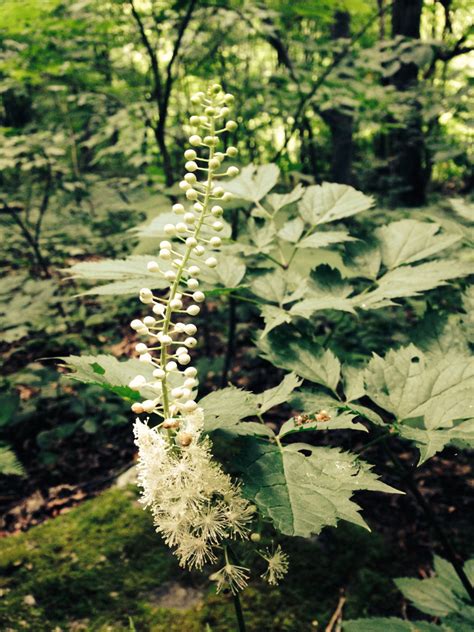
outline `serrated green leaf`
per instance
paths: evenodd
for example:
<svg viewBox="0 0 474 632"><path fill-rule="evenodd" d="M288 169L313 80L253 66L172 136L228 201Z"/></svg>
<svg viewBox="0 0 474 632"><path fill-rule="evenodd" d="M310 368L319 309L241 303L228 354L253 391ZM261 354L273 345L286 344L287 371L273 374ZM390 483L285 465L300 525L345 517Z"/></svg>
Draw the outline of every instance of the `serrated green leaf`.
<svg viewBox="0 0 474 632"><path fill-rule="evenodd" d="M355 312L351 300L347 298L329 296L325 297L308 299L299 302L292 306L289 312L292 316L298 316L309 319L315 312L319 311L328 310L343 311L354 314Z"/></svg>
<svg viewBox="0 0 474 632"><path fill-rule="evenodd" d="M341 184L331 183L324 182L322 185L314 185L307 188L298 206L300 214L305 221L311 225L317 225L345 218L366 210L372 206L374 202L373 198L367 196L350 186Z"/></svg>
<svg viewBox="0 0 474 632"><path fill-rule="evenodd" d="M290 192L285 194L275 194L268 195L267 200L274 210L275 214L282 208L294 202L298 201L301 197L304 191L303 185L299 184Z"/></svg>
<svg viewBox="0 0 474 632"><path fill-rule="evenodd" d="M130 359L122 362L113 356L104 354L96 356L70 356L58 358L64 362L66 367L73 372L66 376L82 382L94 384L117 394L126 399L139 402L148 391L144 389L139 393L131 389L128 385L131 380L138 375L142 375L151 381L153 368L151 364L135 359ZM151 391L150 395L155 398L157 394Z"/></svg>
<svg viewBox="0 0 474 632"><path fill-rule="evenodd" d="M451 565L444 560L435 556L435 564L436 576L421 580L412 578L396 578L395 583L404 596L411 601L417 609L432 616L445 617L454 613L462 613L468 604L469 596ZM474 579L472 572L473 568L471 559L471 564L466 564L465 570L471 574L470 582Z"/></svg>
<svg viewBox="0 0 474 632"><path fill-rule="evenodd" d="M364 380L364 374L362 370L352 366L344 365L342 371L344 386L344 391L347 402L351 402L362 397L365 393Z"/></svg>
<svg viewBox="0 0 474 632"><path fill-rule="evenodd" d="M287 402L290 394L301 385L302 381L293 373L291 373L286 375L280 384L257 395L256 396L260 414L263 414L273 407Z"/></svg>
<svg viewBox="0 0 474 632"><path fill-rule="evenodd" d="M298 248L324 248L332 244L352 241L356 241L356 239L352 237L345 231L327 231L323 232L316 232L300 241L297 245Z"/></svg>
<svg viewBox="0 0 474 632"><path fill-rule="evenodd" d="M377 479L367 464L357 460L355 456L333 448L318 448L302 443L292 444L281 448L277 445L259 440L244 443L238 464L244 483L244 492L259 508L263 516L268 517L280 532L287 535L307 537L318 533L326 526L334 526L342 519L368 528L359 514L360 508L350 499L354 491L363 489L390 492L396 491Z"/></svg>
<svg viewBox="0 0 474 632"><path fill-rule="evenodd" d="M283 274L278 269L258 277L252 282L251 287L252 291L257 297L262 298L271 302L281 304L286 295L287 287L286 281Z"/></svg>
<svg viewBox="0 0 474 632"><path fill-rule="evenodd" d="M353 304L364 309L375 309L393 304L393 299L418 295L420 293L446 284L449 280L472 274L472 265L458 261L441 260L428 262L415 266L407 265L390 271L377 280L378 288L372 291L352 298Z"/></svg>
<svg viewBox="0 0 474 632"><path fill-rule="evenodd" d="M376 234L380 242L382 261L389 270L401 265L415 262L433 255L451 246L460 240L460 235L438 234L440 228L438 224L410 219L405 219L377 229Z"/></svg>
<svg viewBox="0 0 474 632"><path fill-rule="evenodd" d="M213 269L207 269L202 276L203 281L212 286L218 285L222 285L226 288L235 288L239 285L246 273L246 266L240 258L234 256L224 255L220 254L219 257L219 265Z"/></svg>
<svg viewBox="0 0 474 632"><path fill-rule="evenodd" d="M287 310L271 305L263 305L260 309L262 318L264 319L265 327L262 331L259 337L262 339L270 333L275 328L282 324L291 322L291 316Z"/></svg>
<svg viewBox="0 0 474 632"><path fill-rule="evenodd" d="M419 447L423 461L450 442L461 441L470 444L473 440L472 425L468 420L472 419L474 407L474 358L449 354L444 357L437 356L432 359L412 344L396 351L390 350L383 359L375 354L364 373L364 380L366 391L370 398L384 409L394 414L398 421L400 434L413 441ZM467 421L461 424L462 419Z"/></svg>
<svg viewBox="0 0 474 632"><path fill-rule="evenodd" d="M243 168L237 177L227 182L223 185L226 191L230 192L238 198L256 203L262 199L277 183L280 171L277 165L271 163L257 167L251 164Z"/></svg>
<svg viewBox="0 0 474 632"><path fill-rule="evenodd" d="M220 432L229 436L249 435L272 436L273 434L270 428L261 423L241 421L248 417L257 415L259 411L256 396L252 393L231 386L211 393L200 400L198 405L204 410L204 430L208 433Z"/></svg>
<svg viewBox="0 0 474 632"><path fill-rule="evenodd" d="M150 255L137 255L122 259L107 259L100 261L81 262L64 271L72 278L93 281L106 280L112 282L91 288L78 295L109 295L138 293L142 287L148 287L152 289L166 288L169 284L160 274L147 272L147 263L155 258ZM160 267L165 271L171 268L166 262L160 262Z"/></svg>
<svg viewBox="0 0 474 632"><path fill-rule="evenodd" d="M297 217L296 219L290 220L284 224L282 228L278 232L278 236L282 239L289 242L293 243L297 242L300 238L303 232L304 228L304 223L301 219Z"/></svg>
<svg viewBox="0 0 474 632"><path fill-rule="evenodd" d="M301 340L289 340L287 345L279 347L268 342L268 338L259 342L264 357L278 367L293 371L298 375L315 383L325 386L334 392L340 379L340 363L330 349L324 350L319 346L309 341Z"/></svg>

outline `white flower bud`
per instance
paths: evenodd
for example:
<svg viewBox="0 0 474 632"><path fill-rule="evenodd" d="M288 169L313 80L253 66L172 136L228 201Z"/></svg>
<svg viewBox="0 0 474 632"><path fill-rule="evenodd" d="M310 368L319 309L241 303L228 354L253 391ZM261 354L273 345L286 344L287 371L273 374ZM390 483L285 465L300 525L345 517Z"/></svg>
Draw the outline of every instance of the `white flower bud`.
<svg viewBox="0 0 474 632"><path fill-rule="evenodd" d="M205 264L209 267L211 268L215 268L216 267L218 263L216 258L214 257L209 257L209 258L205 260Z"/></svg>
<svg viewBox="0 0 474 632"><path fill-rule="evenodd" d="M147 263L147 270L150 272L157 272L160 270L159 265L156 261L151 261Z"/></svg>
<svg viewBox="0 0 474 632"><path fill-rule="evenodd" d="M229 200L233 199L233 194L229 192L225 192L223 196L222 197L222 201L231 201Z"/></svg>
<svg viewBox="0 0 474 632"><path fill-rule="evenodd" d="M197 154L195 150L191 149L189 149L184 152L184 156L186 160L194 160L197 158Z"/></svg>
<svg viewBox="0 0 474 632"><path fill-rule="evenodd" d="M159 251L159 258L163 260L170 260L172 255L172 254L170 251L170 250L164 248Z"/></svg>
<svg viewBox="0 0 474 632"><path fill-rule="evenodd" d="M144 411L150 413L155 409L156 405L154 401L152 400L146 400L142 402L142 406Z"/></svg>
<svg viewBox="0 0 474 632"><path fill-rule="evenodd" d="M222 216L223 212L223 208L221 206L217 205L216 205L211 208L211 214L216 217L218 217Z"/></svg>
<svg viewBox="0 0 474 632"><path fill-rule="evenodd" d="M178 347L176 350L176 355L178 356L182 354L187 354L188 352L187 348L185 347Z"/></svg>
<svg viewBox="0 0 474 632"><path fill-rule="evenodd" d="M184 191L190 190L191 186L186 180L182 180L179 184L179 188Z"/></svg>
<svg viewBox="0 0 474 632"><path fill-rule="evenodd" d="M196 216L192 213L189 212L184 215L184 220L186 223L187 224L194 224L196 220Z"/></svg>
<svg viewBox="0 0 474 632"><path fill-rule="evenodd" d="M188 388L182 388L182 397L186 399L190 397L191 395L191 390Z"/></svg>
<svg viewBox="0 0 474 632"><path fill-rule="evenodd" d="M215 115L216 113L215 107L209 106L205 108L205 113L206 115L211 117Z"/></svg>
<svg viewBox="0 0 474 632"><path fill-rule="evenodd" d="M185 323L179 322L177 322L174 327L174 331L178 332L176 333L181 333L185 332Z"/></svg>
<svg viewBox="0 0 474 632"><path fill-rule="evenodd" d="M146 326L152 326L156 323L156 319L154 317L150 316L146 316L143 321Z"/></svg>
<svg viewBox="0 0 474 632"><path fill-rule="evenodd" d="M138 375L135 377L130 381L128 386L133 390L137 391L147 383L147 381L145 377L141 375Z"/></svg>
<svg viewBox="0 0 474 632"><path fill-rule="evenodd" d="M148 350L148 348L146 344L142 343L137 343L135 346L135 350L140 354L146 353Z"/></svg>
<svg viewBox="0 0 474 632"><path fill-rule="evenodd" d="M201 291L195 291L192 296L194 301L198 302L196 303L203 302L205 299L205 294Z"/></svg>
<svg viewBox="0 0 474 632"><path fill-rule="evenodd" d="M186 447L190 445L192 442L193 437L190 433L184 432L180 432L177 437L177 439L179 443L182 447Z"/></svg>
<svg viewBox="0 0 474 632"><path fill-rule="evenodd" d="M196 386L196 381L194 378L190 377L185 379L183 384L185 388L192 389Z"/></svg>
<svg viewBox="0 0 474 632"><path fill-rule="evenodd" d="M194 185L197 181L196 175L193 173L187 173L184 177L185 181L192 185Z"/></svg>
<svg viewBox="0 0 474 632"><path fill-rule="evenodd" d="M140 290L139 297L140 301L145 304L150 304L153 300L153 296L152 291L148 288L143 288Z"/></svg>
<svg viewBox="0 0 474 632"><path fill-rule="evenodd" d="M219 232L223 230L224 226L224 225L221 221L217 220L218 221L213 222L212 227L214 230Z"/></svg>
<svg viewBox="0 0 474 632"><path fill-rule="evenodd" d="M178 203L172 206L172 211L177 214L183 214L185 211L185 209L183 205ZM171 247L169 246L164 246L162 241L160 244L161 247ZM169 242L165 242L168 243L169 245Z"/></svg>
<svg viewBox="0 0 474 632"><path fill-rule="evenodd" d="M195 172L198 168L198 164L194 161L187 161L185 164L185 169L190 172Z"/></svg>
<svg viewBox="0 0 474 632"><path fill-rule="evenodd" d="M183 305L182 301L178 299L175 298L170 301L170 306L172 310L178 310L182 309Z"/></svg>
<svg viewBox="0 0 474 632"><path fill-rule="evenodd" d="M193 208L197 211L199 212L203 211L204 207L203 206L200 202L196 202L193 204Z"/></svg>
<svg viewBox="0 0 474 632"><path fill-rule="evenodd" d="M226 171L227 176L234 177L238 175L239 173L239 169L235 166L230 166L229 168L228 166L227 173Z"/></svg>
<svg viewBox="0 0 474 632"><path fill-rule="evenodd" d="M189 137L189 143L193 146L197 146L201 145L202 141L202 138L198 135L193 135Z"/></svg>
<svg viewBox="0 0 474 632"><path fill-rule="evenodd" d="M215 248L221 247L222 241L219 237L215 236L210 239L210 245Z"/></svg>
<svg viewBox="0 0 474 632"><path fill-rule="evenodd" d="M226 107L222 107L219 114L220 114L221 117L225 117L229 115L230 111L230 109L229 108L225 106Z"/></svg>
<svg viewBox="0 0 474 632"><path fill-rule="evenodd" d="M183 410L186 412L193 412L198 406L196 402L192 400L189 400L183 404Z"/></svg>
<svg viewBox="0 0 474 632"><path fill-rule="evenodd" d="M193 201L197 199L198 197L198 191L195 191L197 190L190 188L192 189L187 190L185 194L187 199Z"/></svg>
<svg viewBox="0 0 474 632"><path fill-rule="evenodd" d="M176 273L172 270L168 270L170 271L166 271L164 277L169 281L174 281L176 278Z"/></svg>
<svg viewBox="0 0 474 632"><path fill-rule="evenodd" d="M194 126L195 126L199 125L200 121L200 120L199 116L194 115L190 117L190 124Z"/></svg>
<svg viewBox="0 0 474 632"><path fill-rule="evenodd" d="M186 377L191 378L195 378L197 374L197 369L194 367L189 367L185 369L184 374Z"/></svg>
<svg viewBox="0 0 474 632"><path fill-rule="evenodd" d="M193 324L192 323L186 325L184 330L186 334L190 336L194 335L197 331L197 327Z"/></svg>
<svg viewBox="0 0 474 632"><path fill-rule="evenodd" d="M177 365L176 362L172 361L169 361L165 366L166 370L169 371L174 371L177 369Z"/></svg>
<svg viewBox="0 0 474 632"><path fill-rule="evenodd" d="M182 259L180 258L175 258L173 261L173 266L178 268L181 264L182 263Z"/></svg>
<svg viewBox="0 0 474 632"><path fill-rule="evenodd" d="M178 387L171 390L171 396L176 399L183 397L183 392L181 388L179 387Z"/></svg>
<svg viewBox="0 0 474 632"><path fill-rule="evenodd" d="M172 243L171 245L170 241L164 240L162 241L161 241L159 245L160 249L171 249L172 247Z"/></svg>
<svg viewBox="0 0 474 632"><path fill-rule="evenodd" d="M194 237L188 237L186 240L186 246L191 247L192 247L196 246L198 242L197 241Z"/></svg>
<svg viewBox="0 0 474 632"><path fill-rule="evenodd" d="M236 130L238 126L238 125L235 121L231 120L230 120L226 123L225 127L227 131L232 132Z"/></svg>
<svg viewBox="0 0 474 632"><path fill-rule="evenodd" d="M221 163L219 159L214 157L209 161L209 165L210 169L217 169L220 167Z"/></svg>
<svg viewBox="0 0 474 632"><path fill-rule="evenodd" d="M147 362L150 363L153 361L153 358L150 353L144 353L139 356L139 360L143 362Z"/></svg>
<svg viewBox="0 0 474 632"><path fill-rule="evenodd" d="M164 229L163 229L166 235L173 236L176 234L176 228L174 224L168 223L169 224L165 224Z"/></svg>
<svg viewBox="0 0 474 632"><path fill-rule="evenodd" d="M199 245L194 248L194 253L198 256L202 256L205 252L205 248L201 245Z"/></svg>
<svg viewBox="0 0 474 632"><path fill-rule="evenodd" d="M154 370L152 374L153 376L154 377L160 380L162 380L166 375L165 371L162 370L164 369L158 368Z"/></svg>
<svg viewBox="0 0 474 632"><path fill-rule="evenodd" d="M223 98L224 102L228 105L231 105L234 101L235 100L233 95L229 93L226 93Z"/></svg>
<svg viewBox="0 0 474 632"><path fill-rule="evenodd" d="M186 365L190 363L191 361L191 357L187 354L180 354L177 359L179 364L184 365Z"/></svg>
<svg viewBox="0 0 474 632"><path fill-rule="evenodd" d="M171 344L173 341L173 340L170 335L165 334L161 334L163 335L159 336L159 339L162 344L167 345Z"/></svg>
<svg viewBox="0 0 474 632"><path fill-rule="evenodd" d="M131 321L130 326L133 330L137 331L144 328L144 324L141 320L137 319L135 319Z"/></svg>
<svg viewBox="0 0 474 632"><path fill-rule="evenodd" d="M159 303L155 304L152 310L153 312L154 313L160 316L162 316L163 315L165 311L165 307L163 304Z"/></svg>
<svg viewBox="0 0 474 632"><path fill-rule="evenodd" d="M187 281L187 287L192 290L194 290L198 288L199 286L199 282L197 279L193 278L189 278Z"/></svg>
<svg viewBox="0 0 474 632"><path fill-rule="evenodd" d="M229 157L233 157L237 156L238 152L238 150L236 147L230 146L229 148L228 146L226 153Z"/></svg>
<svg viewBox="0 0 474 632"><path fill-rule="evenodd" d="M180 222L176 224L176 231L181 234L186 232L188 230L187 226L184 222Z"/></svg>
<svg viewBox="0 0 474 632"><path fill-rule="evenodd" d="M144 411L142 404L135 402L136 403L132 404L131 409L134 413L138 414L142 414Z"/></svg>
<svg viewBox="0 0 474 632"><path fill-rule="evenodd" d="M201 271L199 267L195 265L193 265L189 267L189 274L193 276L193 277L197 277Z"/></svg>
<svg viewBox="0 0 474 632"><path fill-rule="evenodd" d="M215 187L212 192L215 197L218 198L224 197L223 196L225 192L223 188L219 186L217 187Z"/></svg>
<svg viewBox="0 0 474 632"><path fill-rule="evenodd" d="M189 337L184 340L184 345L186 345L186 347L193 348L197 345L197 341L196 338L192 337Z"/></svg>
<svg viewBox="0 0 474 632"><path fill-rule="evenodd" d="M186 311L189 315L194 316L198 315L200 311L200 307L198 305L192 304L186 310Z"/></svg>

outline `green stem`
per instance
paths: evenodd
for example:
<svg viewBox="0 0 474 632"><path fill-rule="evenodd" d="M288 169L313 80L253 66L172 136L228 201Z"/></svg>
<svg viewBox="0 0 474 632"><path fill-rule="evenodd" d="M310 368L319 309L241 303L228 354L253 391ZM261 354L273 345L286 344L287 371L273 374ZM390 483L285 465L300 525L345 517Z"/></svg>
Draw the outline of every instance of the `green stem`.
<svg viewBox="0 0 474 632"><path fill-rule="evenodd" d="M237 628L238 632L246 632L245 620L244 619L243 612L239 595L237 594L233 594L233 598L236 617L237 623Z"/></svg>

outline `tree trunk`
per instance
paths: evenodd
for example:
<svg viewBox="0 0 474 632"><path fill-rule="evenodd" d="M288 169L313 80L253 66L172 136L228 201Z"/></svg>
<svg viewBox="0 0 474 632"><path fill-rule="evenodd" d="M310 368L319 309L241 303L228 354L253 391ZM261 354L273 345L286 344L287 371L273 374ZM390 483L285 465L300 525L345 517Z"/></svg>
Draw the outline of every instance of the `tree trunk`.
<svg viewBox="0 0 474 632"><path fill-rule="evenodd" d="M340 183L349 184L353 182L352 173L353 149L353 131L354 125L353 116L345 111L335 108L321 110L319 113L329 128L331 137L331 180ZM350 36L350 14L345 11L336 11L331 31L332 37L335 40L342 38L348 39Z"/></svg>
<svg viewBox="0 0 474 632"><path fill-rule="evenodd" d="M414 63L401 63L400 68L390 78L390 84L394 86L398 93L398 100L404 100L405 105L409 105L409 112L403 126L391 131L388 137L388 156L393 185L391 200L395 205L416 206L424 204L426 199L425 145L422 124L421 104L415 95L418 85L418 66ZM399 36L420 39L420 24L423 0L394 0L392 7L392 37Z"/></svg>

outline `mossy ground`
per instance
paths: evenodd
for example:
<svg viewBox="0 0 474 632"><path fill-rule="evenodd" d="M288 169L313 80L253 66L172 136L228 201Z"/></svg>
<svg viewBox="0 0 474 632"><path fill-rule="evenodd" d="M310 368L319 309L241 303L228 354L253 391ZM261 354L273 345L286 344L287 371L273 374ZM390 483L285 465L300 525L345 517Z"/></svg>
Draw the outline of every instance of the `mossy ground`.
<svg viewBox="0 0 474 632"><path fill-rule="evenodd" d="M23 534L9 537L0 542L0 630L43 632L74 630L115 631L130 630L160 632L226 632L235 630L233 603L228 595L215 595L212 585L200 576L183 572L153 529L148 512L142 511L132 490L112 489L61 516ZM391 614L399 612L399 598L390 577L406 573L397 557L377 534L370 534L356 527L343 525L314 541L293 540L285 545L291 556L290 573L279 589L272 589L260 582L254 582L244 594L243 603L249 632L292 632L324 629L338 601L340 588L346 591L345 617L350 618L372 614ZM156 592L164 583L177 581L202 590L202 600L186 611L157 606Z"/></svg>

